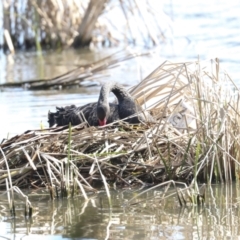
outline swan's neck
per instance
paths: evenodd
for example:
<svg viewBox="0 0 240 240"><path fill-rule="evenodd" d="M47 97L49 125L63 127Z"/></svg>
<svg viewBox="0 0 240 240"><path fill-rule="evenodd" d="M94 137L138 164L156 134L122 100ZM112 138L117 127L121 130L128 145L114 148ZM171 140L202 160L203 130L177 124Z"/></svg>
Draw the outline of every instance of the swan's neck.
<svg viewBox="0 0 240 240"><path fill-rule="evenodd" d="M100 92L99 99L98 103L101 104L108 104L108 97L110 92L113 92L114 94L117 98L119 103L120 103L127 99L130 100L130 99L133 100L133 99L129 93L125 90L125 88L113 82L114 83L110 82L108 83L103 85Z"/></svg>
<svg viewBox="0 0 240 240"><path fill-rule="evenodd" d="M106 85L103 85L100 91L98 102L98 105L109 105L108 99L110 91L111 91L111 88L109 88L108 84L104 84Z"/></svg>

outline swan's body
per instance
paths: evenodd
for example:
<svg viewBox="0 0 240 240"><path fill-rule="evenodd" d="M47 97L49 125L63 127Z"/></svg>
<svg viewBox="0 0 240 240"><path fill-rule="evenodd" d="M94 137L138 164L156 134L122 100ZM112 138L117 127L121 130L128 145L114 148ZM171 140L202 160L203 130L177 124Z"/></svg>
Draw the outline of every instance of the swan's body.
<svg viewBox="0 0 240 240"><path fill-rule="evenodd" d="M77 107L73 105L62 108L57 108L57 112L53 113L49 112L48 116L49 122L49 126L51 127L56 124L57 126L61 126L68 125L70 121L72 125L78 125L86 120L90 126L102 126L115 121L122 119L129 118L124 121L131 123L138 123L144 119L142 114L128 118L128 117L141 111L142 111L141 106L137 105L132 97L122 86L118 84L113 82L109 82L104 84L101 89L99 97L98 102L92 103L87 104L83 106ZM118 104L108 103L108 97L110 92L114 93L118 100Z"/></svg>

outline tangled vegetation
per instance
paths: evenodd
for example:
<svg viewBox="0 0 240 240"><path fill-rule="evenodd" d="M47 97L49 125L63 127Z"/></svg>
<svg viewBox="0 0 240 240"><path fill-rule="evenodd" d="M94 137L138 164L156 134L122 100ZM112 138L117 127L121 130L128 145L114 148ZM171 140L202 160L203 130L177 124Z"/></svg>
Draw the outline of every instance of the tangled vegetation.
<svg viewBox="0 0 240 240"><path fill-rule="evenodd" d="M4 33L0 35L4 40L2 47L7 51L13 52L17 49L50 49L65 48L71 46L76 48L81 47L86 47L96 48L104 46L109 47L123 45L144 45L150 47L155 46L165 41L165 29L170 29L165 16L161 8L155 6L156 2L151 0L137 1L125 1L121 0L117 1L103 0L83 0L79 1L73 0L55 0L43 1L29 0L25 1L17 0L5 1L2 7L2 17Z"/></svg>
<svg viewBox="0 0 240 240"><path fill-rule="evenodd" d="M5 178L11 178L13 185L23 188L30 187L48 187L53 197L60 196L72 195L79 191L85 196L87 192L95 192L97 187L107 183L116 188L154 185L170 180L179 180L189 183L193 181L210 182L216 181L225 182L232 181L238 177L239 167L239 90L228 75L220 72L219 63L217 59L208 63L193 62L177 63L165 62L137 85L131 88L130 92L135 98L137 102L153 115L154 121L135 125L131 125L123 121L116 122L103 127L89 127L86 122L76 126L60 127L28 131L5 141L0 145L0 165L1 169L0 186L5 188Z"/></svg>

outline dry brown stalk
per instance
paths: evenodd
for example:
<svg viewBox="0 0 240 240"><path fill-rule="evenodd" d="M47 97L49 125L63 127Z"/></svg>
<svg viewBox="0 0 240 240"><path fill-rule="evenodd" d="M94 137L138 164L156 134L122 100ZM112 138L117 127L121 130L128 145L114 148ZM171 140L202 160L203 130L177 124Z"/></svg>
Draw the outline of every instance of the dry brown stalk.
<svg viewBox="0 0 240 240"><path fill-rule="evenodd" d="M145 0L138 3L137 2L124 0L119 2L106 0L83 0L79 1L73 0L52 0L46 1L28 0L23 2L20 0L13 0L11 1L5 1L3 18L3 29L9 33L4 42L4 48L13 51L13 46L17 48L35 48L40 51L43 48L55 48L73 46L77 47L86 46L96 47L101 46L114 46L119 45L125 41L128 43L137 44L137 41L142 42L149 46L155 45L165 40L162 28L169 28L169 26L165 27L159 16L159 11L155 10L149 1ZM137 29L137 35L132 33L133 29ZM113 13L115 16L113 20ZM159 22L163 25L160 26Z"/></svg>
<svg viewBox="0 0 240 240"><path fill-rule="evenodd" d="M62 176L70 153L70 168L74 169L75 175L70 177L69 183L73 184L74 180L80 187L83 195L89 191L95 191L94 187L96 183L102 182L102 178L99 172L99 167L107 182L116 186L133 186L155 184L171 179L190 182L194 179L208 180L231 181L236 178L236 173L239 168L239 122L239 90L232 84L233 80L226 78L221 79L221 74L201 67L200 62L176 63L165 62L139 84L131 89L132 95L153 114L155 121L144 123L134 126L122 121L110 124L105 127L88 127L86 123L71 128L71 141L69 145L69 127L61 127L42 130L32 130L8 140L0 145L4 155L0 154L0 165L3 176L7 176L4 160L4 156L8 161L9 173L14 183L21 187L25 187L31 184L35 186L48 185L60 187L65 180ZM0 180L0 186L3 187L5 183L3 177ZM234 96L232 91L235 87Z"/></svg>

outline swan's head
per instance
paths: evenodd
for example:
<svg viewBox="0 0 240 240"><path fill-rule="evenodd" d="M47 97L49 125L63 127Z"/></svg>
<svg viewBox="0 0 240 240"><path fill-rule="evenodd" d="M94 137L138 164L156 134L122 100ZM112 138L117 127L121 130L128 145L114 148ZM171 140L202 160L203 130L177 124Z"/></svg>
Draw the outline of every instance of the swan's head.
<svg viewBox="0 0 240 240"><path fill-rule="evenodd" d="M106 125L107 121L110 111L109 106L104 104L99 104L97 107L97 115L100 127L101 126L102 126Z"/></svg>

